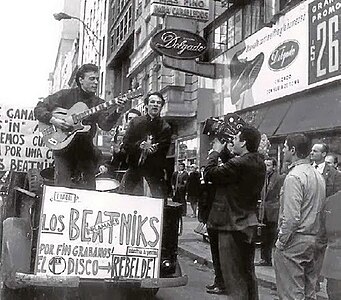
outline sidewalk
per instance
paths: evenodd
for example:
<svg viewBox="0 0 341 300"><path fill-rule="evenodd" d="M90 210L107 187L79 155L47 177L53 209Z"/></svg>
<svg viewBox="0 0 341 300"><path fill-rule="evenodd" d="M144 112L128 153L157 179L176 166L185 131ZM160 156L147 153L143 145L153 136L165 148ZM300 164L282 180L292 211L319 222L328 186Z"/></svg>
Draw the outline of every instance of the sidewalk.
<svg viewBox="0 0 341 300"><path fill-rule="evenodd" d="M197 260L198 263L207 265L208 267L213 268L209 242L204 241L203 236L194 232L194 230L197 226L199 224L197 218L183 217L183 232L179 239L179 253L189 257L194 260ZM275 272L273 267L264 267L256 266L256 275L258 279L259 284L276 290ZM318 299L321 300L328 299L326 292L326 287L325 282L321 285L321 290L318 294ZM256 250L256 261L260 260L260 252L258 248ZM191 208L189 206L188 210L189 214L191 212Z"/></svg>

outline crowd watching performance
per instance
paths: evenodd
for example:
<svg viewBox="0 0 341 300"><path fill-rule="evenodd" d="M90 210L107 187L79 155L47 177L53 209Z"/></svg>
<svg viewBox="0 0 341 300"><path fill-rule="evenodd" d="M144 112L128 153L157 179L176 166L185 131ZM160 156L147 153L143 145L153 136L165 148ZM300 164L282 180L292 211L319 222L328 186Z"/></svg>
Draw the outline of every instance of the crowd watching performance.
<svg viewBox="0 0 341 300"><path fill-rule="evenodd" d="M65 83L51 87L49 96L38 98L32 107L18 108L1 104L0 112L0 300L98 299L259 300L341 300L341 124L339 120L341 64L340 46L341 38L341 0L324 0L129 1L96 1L102 18L102 2L109 14L102 29L101 19L91 19L96 3L88 19L89 2L81 0L84 17L72 16L65 12L53 14L65 27L72 18L79 27L76 40L61 38L59 51L72 40L72 51L84 51L76 58L58 51L55 69L63 74ZM77 63L70 72L57 64L61 58L69 64ZM89 60L91 49L98 54Z"/></svg>

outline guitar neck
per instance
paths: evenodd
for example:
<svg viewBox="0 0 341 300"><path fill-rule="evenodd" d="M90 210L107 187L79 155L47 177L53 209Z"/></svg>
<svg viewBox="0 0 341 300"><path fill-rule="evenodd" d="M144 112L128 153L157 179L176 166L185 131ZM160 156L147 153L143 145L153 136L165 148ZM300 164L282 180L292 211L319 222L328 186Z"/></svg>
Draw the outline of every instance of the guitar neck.
<svg viewBox="0 0 341 300"><path fill-rule="evenodd" d="M114 99L102 103L94 107L88 109L82 112L73 115L74 121L79 122L92 115L108 108L114 105L116 105L115 100L116 99ZM131 91L121 97L125 97L129 100L136 98L143 95L143 91L140 87L139 89Z"/></svg>
<svg viewBox="0 0 341 300"><path fill-rule="evenodd" d="M94 114L104 110L114 105L115 105L115 100L110 100L105 102L91 108L79 113L75 114L73 117L77 122L81 121L90 116Z"/></svg>

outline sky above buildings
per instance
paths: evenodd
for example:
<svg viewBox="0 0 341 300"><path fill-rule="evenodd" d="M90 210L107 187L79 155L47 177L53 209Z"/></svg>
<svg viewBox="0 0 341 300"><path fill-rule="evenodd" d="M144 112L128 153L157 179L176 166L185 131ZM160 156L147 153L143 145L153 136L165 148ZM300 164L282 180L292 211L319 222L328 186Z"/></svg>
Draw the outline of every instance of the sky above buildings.
<svg viewBox="0 0 341 300"><path fill-rule="evenodd" d="M57 21L53 18L53 13L61 11L63 2L62 0L12 0L3 2L1 6L0 31L1 42L0 53L1 64L0 79L1 92L0 95L0 105L6 105L10 104L25 107L35 106L39 97L46 97L48 94L48 79L49 73L53 71L54 64L58 48L61 29L61 23Z"/></svg>

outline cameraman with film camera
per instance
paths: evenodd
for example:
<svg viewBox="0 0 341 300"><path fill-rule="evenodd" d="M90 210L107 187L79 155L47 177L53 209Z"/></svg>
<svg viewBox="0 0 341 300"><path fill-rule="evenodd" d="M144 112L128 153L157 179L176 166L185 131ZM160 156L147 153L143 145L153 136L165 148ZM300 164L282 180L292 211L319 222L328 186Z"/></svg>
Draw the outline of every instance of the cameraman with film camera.
<svg viewBox="0 0 341 300"><path fill-rule="evenodd" d="M207 226L217 231L219 256L220 264L225 286L225 292L233 299L258 299L258 289L255 274L254 262L255 248L253 237L258 224L257 213L257 205L264 183L266 171L263 156L257 152L261 138L261 134L256 128L249 126L236 114L228 114L223 121L211 119L206 121L203 133L214 137L212 148L209 153L205 170L205 174L214 184L216 191L209 216ZM218 157L222 159L223 165L218 165Z"/></svg>

